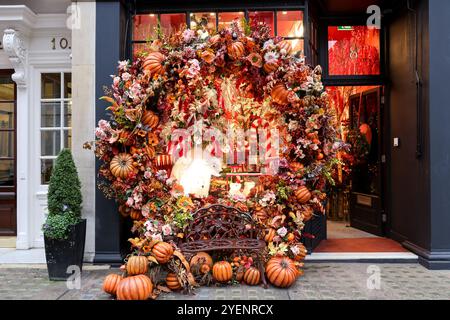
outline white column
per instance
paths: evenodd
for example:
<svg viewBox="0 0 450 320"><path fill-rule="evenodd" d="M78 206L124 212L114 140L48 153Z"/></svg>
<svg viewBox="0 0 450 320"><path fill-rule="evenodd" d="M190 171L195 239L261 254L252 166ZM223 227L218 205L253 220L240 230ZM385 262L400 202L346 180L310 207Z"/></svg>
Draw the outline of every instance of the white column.
<svg viewBox="0 0 450 320"><path fill-rule="evenodd" d="M17 149L16 153L17 165L17 232L16 249L30 249L30 192L29 155L29 126L29 91L27 85L27 57L28 53L25 38L17 31L13 29L5 29L3 37L3 43L4 49L15 71L11 78L17 83L17 126L16 130L17 138Z"/></svg>
<svg viewBox="0 0 450 320"><path fill-rule="evenodd" d="M95 62L96 6L96 2L77 2L78 12L77 18L79 19L72 29L72 141L72 148L74 158L82 185L83 205L82 216L87 219L86 241L85 248L85 261L92 261L95 253L95 192L96 188L95 179L96 175L95 170L95 159L93 151L83 149L83 144L88 141L93 141L95 138L94 132L95 126L95 106L96 102L95 89Z"/></svg>

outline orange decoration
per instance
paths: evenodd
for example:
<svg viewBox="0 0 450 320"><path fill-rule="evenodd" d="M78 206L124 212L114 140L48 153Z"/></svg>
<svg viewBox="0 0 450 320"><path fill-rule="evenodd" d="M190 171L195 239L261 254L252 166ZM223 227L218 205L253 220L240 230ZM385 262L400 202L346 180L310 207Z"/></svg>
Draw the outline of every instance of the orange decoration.
<svg viewBox="0 0 450 320"><path fill-rule="evenodd" d="M207 273L213 266L213 262L212 258L208 253L204 252L199 252L192 257L190 261L190 266L192 270L193 266L201 264L200 268L200 272L204 273ZM207 266L209 268L204 268L203 267L203 266ZM207 271L206 272L202 272L205 271L206 269ZM203 269L204 270L202 271L202 267Z"/></svg>
<svg viewBox="0 0 450 320"><path fill-rule="evenodd" d="M254 267L250 267L250 268L246 270L244 275L243 278L246 284L251 285L251 286L258 285L260 282L261 275L259 270L258 269Z"/></svg>
<svg viewBox="0 0 450 320"><path fill-rule="evenodd" d="M158 126L159 122L159 118L153 111L147 110L145 110L141 118L141 121L144 126L147 126L151 128L149 129L154 129Z"/></svg>
<svg viewBox="0 0 450 320"><path fill-rule="evenodd" d="M268 243L272 242L274 238L276 235L276 230L272 228L268 228L270 229L266 229L264 240Z"/></svg>
<svg viewBox="0 0 450 320"><path fill-rule="evenodd" d="M280 49L281 50L285 50L287 55L291 54L292 50L292 47L291 42L290 42L287 40L281 40L277 45Z"/></svg>
<svg viewBox="0 0 450 320"><path fill-rule="evenodd" d="M165 57L162 53L158 52L151 52L145 59L143 63L143 69L151 75L149 76L160 75L164 74L165 70L163 64Z"/></svg>
<svg viewBox="0 0 450 320"><path fill-rule="evenodd" d="M263 68L266 73L270 73L275 71L277 70L279 66L277 62L268 62L263 65Z"/></svg>
<svg viewBox="0 0 450 320"><path fill-rule="evenodd" d="M140 210L132 209L130 213L130 218L133 220L140 220L142 217Z"/></svg>
<svg viewBox="0 0 450 320"><path fill-rule="evenodd" d="M170 290L175 291L182 289L182 287L175 273L168 273L167 277L166 278L166 285Z"/></svg>
<svg viewBox="0 0 450 320"><path fill-rule="evenodd" d="M215 263L213 267L213 276L215 280L222 283L226 283L232 279L232 267L230 263L226 261L221 261L216 263Z"/></svg>
<svg viewBox="0 0 450 320"><path fill-rule="evenodd" d="M124 179L126 179L131 172L133 172L134 167L133 166L133 160L132 156L126 153L121 153L117 155L111 160L110 167L111 173L116 177Z"/></svg>
<svg viewBox="0 0 450 320"><path fill-rule="evenodd" d="M303 244L299 244L298 246L299 252L294 258L295 261L303 261L305 258L307 254L307 250L305 246Z"/></svg>
<svg viewBox="0 0 450 320"><path fill-rule="evenodd" d="M149 277L142 275L138 275L136 276L131 276L123 279L119 283L117 287L117 300L147 300L151 295L153 291L153 284Z"/></svg>
<svg viewBox="0 0 450 320"><path fill-rule="evenodd" d="M286 288L291 286L295 281L297 277L298 273L294 261L287 257L272 257L268 262L265 269L268 280L275 286L282 288Z"/></svg>
<svg viewBox="0 0 450 320"><path fill-rule="evenodd" d="M229 55L231 59L235 60L240 58L243 56L245 49L243 43L239 41L237 41L232 43L227 47L228 55Z"/></svg>
<svg viewBox="0 0 450 320"><path fill-rule="evenodd" d="M103 291L114 296L116 295L117 287L119 283L123 278L121 275L115 274L109 274L105 279L103 283L103 288L102 286Z"/></svg>
<svg viewBox="0 0 450 320"><path fill-rule="evenodd" d="M148 269L148 259L144 256L131 256L128 260L126 264L126 270L128 275L134 275L143 274L147 273Z"/></svg>
<svg viewBox="0 0 450 320"><path fill-rule="evenodd" d="M159 242L152 247L152 252L159 264L164 264L168 262L172 256L174 251L173 247L168 243L164 242Z"/></svg>
<svg viewBox="0 0 450 320"><path fill-rule="evenodd" d="M281 106L287 105L288 101L287 97L289 92L286 88L284 84L276 84L272 89L271 96L273 101L278 104L283 105Z"/></svg>
<svg viewBox="0 0 450 320"><path fill-rule="evenodd" d="M209 64L213 62L215 58L215 54L212 52L208 50L204 50L200 55L203 60Z"/></svg>
<svg viewBox="0 0 450 320"><path fill-rule="evenodd" d="M297 200L298 201L302 204L304 204L308 202L311 198L312 196L310 191L305 186L301 186L296 190L294 194Z"/></svg>

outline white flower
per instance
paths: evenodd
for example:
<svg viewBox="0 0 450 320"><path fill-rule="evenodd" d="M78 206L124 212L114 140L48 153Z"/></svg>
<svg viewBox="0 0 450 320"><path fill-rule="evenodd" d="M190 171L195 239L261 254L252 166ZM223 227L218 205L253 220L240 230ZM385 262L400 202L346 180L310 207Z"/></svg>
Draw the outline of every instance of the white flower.
<svg viewBox="0 0 450 320"><path fill-rule="evenodd" d="M129 207L133 206L134 202L134 199L131 197L129 197L126 202L126 205Z"/></svg>
<svg viewBox="0 0 450 320"><path fill-rule="evenodd" d="M152 172L148 170L147 169L144 173L144 178L146 179L150 179L152 176Z"/></svg>
<svg viewBox="0 0 450 320"><path fill-rule="evenodd" d="M124 61L118 61L119 67L118 65L119 70L126 70L128 66L128 61L126 60L122 60Z"/></svg>
<svg viewBox="0 0 450 320"><path fill-rule="evenodd" d="M263 45L263 50L267 50L266 49L273 46L274 44L273 45L273 40L270 40L266 41Z"/></svg>
<svg viewBox="0 0 450 320"><path fill-rule="evenodd" d="M291 120L288 125L288 129L291 131L297 130L299 126L299 125L298 121L292 120Z"/></svg>
<svg viewBox="0 0 450 320"><path fill-rule="evenodd" d="M264 59L267 63L276 62L279 57L278 53L272 51L268 51L264 56Z"/></svg>
<svg viewBox="0 0 450 320"><path fill-rule="evenodd" d="M152 237L153 240L162 241L163 239L162 240L162 235L160 234L153 234Z"/></svg>
<svg viewBox="0 0 450 320"><path fill-rule="evenodd" d="M286 236L287 232L287 229L284 227L282 227L277 230L277 234L282 237Z"/></svg>
<svg viewBox="0 0 450 320"><path fill-rule="evenodd" d="M131 77L131 76L128 72L124 72L122 75L122 79L125 81L128 81Z"/></svg>
<svg viewBox="0 0 450 320"><path fill-rule="evenodd" d="M291 252L296 256L297 255L300 253L300 250L298 246L294 246L290 247Z"/></svg>

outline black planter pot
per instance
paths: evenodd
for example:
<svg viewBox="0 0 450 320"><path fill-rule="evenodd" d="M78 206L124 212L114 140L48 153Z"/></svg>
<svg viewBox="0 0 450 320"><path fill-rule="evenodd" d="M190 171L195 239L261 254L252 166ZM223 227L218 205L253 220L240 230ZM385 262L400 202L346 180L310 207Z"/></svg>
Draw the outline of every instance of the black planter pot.
<svg viewBox="0 0 450 320"><path fill-rule="evenodd" d="M73 271L67 273L69 266L78 266L81 273L82 268L85 244L86 226L86 219L83 219L81 222L71 228L69 232L69 237L65 240L60 240L50 239L44 236L46 257L48 272L50 280L67 280L68 277L71 276Z"/></svg>

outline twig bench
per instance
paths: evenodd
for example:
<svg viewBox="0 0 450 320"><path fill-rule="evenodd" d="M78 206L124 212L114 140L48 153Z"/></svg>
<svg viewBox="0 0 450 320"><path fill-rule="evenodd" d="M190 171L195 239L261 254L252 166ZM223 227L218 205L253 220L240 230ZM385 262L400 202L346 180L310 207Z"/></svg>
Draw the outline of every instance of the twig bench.
<svg viewBox="0 0 450 320"><path fill-rule="evenodd" d="M266 281L264 274L263 257L263 253L266 243L259 238L261 231L258 225L253 219L251 215L236 208L218 204L214 204L197 210L193 215L193 219L190 224L184 242L178 245L183 253L194 254L202 251L241 250L256 253L258 259L257 264L260 271L264 287L268 287Z"/></svg>

